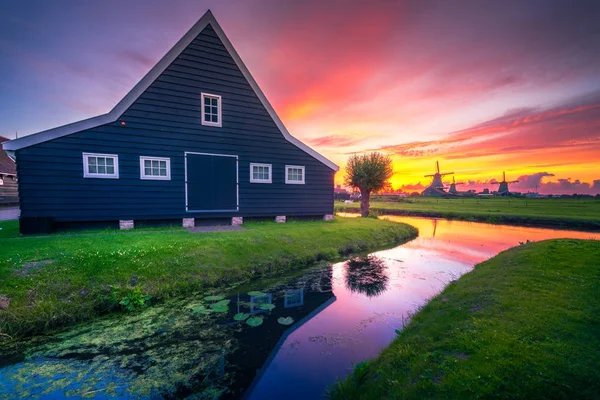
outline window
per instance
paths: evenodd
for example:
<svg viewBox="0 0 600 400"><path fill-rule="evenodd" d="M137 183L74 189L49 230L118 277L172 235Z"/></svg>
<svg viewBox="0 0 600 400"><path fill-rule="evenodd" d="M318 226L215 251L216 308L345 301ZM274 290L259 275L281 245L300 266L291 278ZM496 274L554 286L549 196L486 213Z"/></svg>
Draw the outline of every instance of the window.
<svg viewBox="0 0 600 400"><path fill-rule="evenodd" d="M140 156L140 179L149 180L171 180L170 162L170 158L164 158L150 157Z"/></svg>
<svg viewBox="0 0 600 400"><path fill-rule="evenodd" d="M305 184L305 166L294 166L286 165L285 184Z"/></svg>
<svg viewBox="0 0 600 400"><path fill-rule="evenodd" d="M304 304L303 291L305 289L291 289L289 290L285 290L284 295L285 295L284 300L284 307L287 308L301 306Z"/></svg>
<svg viewBox="0 0 600 400"><path fill-rule="evenodd" d="M221 114L221 96L203 93L201 94L202 100L202 125L222 127Z"/></svg>
<svg viewBox="0 0 600 400"><path fill-rule="evenodd" d="M272 183L272 168L271 164L266 164L250 163L250 183Z"/></svg>
<svg viewBox="0 0 600 400"><path fill-rule="evenodd" d="M261 305L268 305L272 304L272 294L266 294L263 296L250 296L250 313L254 315L254 314L265 313L269 311L269 307L261 308Z"/></svg>
<svg viewBox="0 0 600 400"><path fill-rule="evenodd" d="M83 169L85 178L110 178L117 179L119 178L118 159L118 155L86 153L83 153Z"/></svg>

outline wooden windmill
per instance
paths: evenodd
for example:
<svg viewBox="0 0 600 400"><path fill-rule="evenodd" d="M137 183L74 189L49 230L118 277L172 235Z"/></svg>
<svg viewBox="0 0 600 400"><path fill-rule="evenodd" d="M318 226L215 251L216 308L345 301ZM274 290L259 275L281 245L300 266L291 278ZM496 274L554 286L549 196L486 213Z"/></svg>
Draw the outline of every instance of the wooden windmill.
<svg viewBox="0 0 600 400"><path fill-rule="evenodd" d="M433 177L431 185L424 190L422 194L424 196L443 196L448 194L444 190L444 185L442 181L442 176L451 175L455 172L440 173L439 162L436 161L436 173L427 175L424 177Z"/></svg>
<svg viewBox="0 0 600 400"><path fill-rule="evenodd" d="M518 180L512 181L508 181L507 183L505 173L503 170L503 181L501 182L495 182L495 184L499 184L498 193L498 195L505 196L510 195L509 189L509 185L518 182Z"/></svg>
<svg viewBox="0 0 600 400"><path fill-rule="evenodd" d="M464 184L464 182L455 182L455 179L453 175L453 180L450 186L449 191L450 194L454 194L454 195L458 194L458 192L456 188L456 185L460 184Z"/></svg>

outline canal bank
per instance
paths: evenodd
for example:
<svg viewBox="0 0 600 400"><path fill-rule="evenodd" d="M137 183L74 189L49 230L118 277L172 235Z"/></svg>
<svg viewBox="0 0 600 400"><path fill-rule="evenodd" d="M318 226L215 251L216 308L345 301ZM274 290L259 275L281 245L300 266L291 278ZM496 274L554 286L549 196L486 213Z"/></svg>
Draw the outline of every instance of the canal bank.
<svg viewBox="0 0 600 400"><path fill-rule="evenodd" d="M395 201L372 201L371 206L371 212L377 215L384 215L410 217L439 218L496 224L546 228L551 229L564 229L583 230L593 232L600 232L600 200L594 199L526 198L503 197L465 198L418 198L399 198ZM337 202L334 209L339 213L360 213L360 208L358 202L349 204Z"/></svg>
<svg viewBox="0 0 600 400"><path fill-rule="evenodd" d="M0 226L8 228L0 238L0 333L16 338L47 331L51 329L91 319L107 312L124 309L138 309L168 299L216 287L224 290L249 279L281 275L286 272L300 270L318 261L326 260L331 261L354 254L389 247L416 237L417 230L408 225L372 219L358 220L337 218L333 221L293 222L278 224L271 222L248 222L244 231L191 233L183 229L159 229L137 230L133 232L106 231L80 235L55 235L36 237L17 237L18 233L14 228L14 221L0 222Z"/></svg>
<svg viewBox="0 0 600 400"><path fill-rule="evenodd" d="M600 392L600 357L597 350L600 346L599 328L600 294L600 241L560 239L520 245L476 266L474 270L451 284L416 313L394 341L374 359L357 365L351 375L330 388L330 398L335 399L370 399L393 398L413 399L434 398L508 398L537 399L560 398L596 398Z"/></svg>
<svg viewBox="0 0 600 400"><path fill-rule="evenodd" d="M189 296L185 299L166 302L134 314L110 315L56 334L34 338L24 347L14 352L13 362L0 369L0 380L19 390L9 393L8 398L21 398L20 393L36 394L46 391L59 397L66 392L77 395L95 391L96 398L147 398L141 394L154 393L165 397L204 396L213 393L216 397L261 399L266 398L311 399L322 397L329 385L351 373L355 365L375 357L392 342L416 312L447 286L482 262L509 248L531 241L570 237L580 239L599 238L590 233L502 226L454 221L390 217L419 228L419 237L403 245L334 264L321 264L292 276L252 282L223 294L229 302L224 312L203 314L210 302L201 296ZM247 322L252 316L261 319L260 325L252 326ZM235 321L235 315L248 314L246 321ZM24 378L33 374L42 377L31 382ZM86 376L85 385L78 384L77 377Z"/></svg>

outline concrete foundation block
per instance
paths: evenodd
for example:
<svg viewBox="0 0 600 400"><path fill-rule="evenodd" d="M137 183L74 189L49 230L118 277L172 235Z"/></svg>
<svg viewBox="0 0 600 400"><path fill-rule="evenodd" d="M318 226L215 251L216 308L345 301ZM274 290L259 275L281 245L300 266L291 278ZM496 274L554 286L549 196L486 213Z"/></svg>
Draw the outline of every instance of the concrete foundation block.
<svg viewBox="0 0 600 400"><path fill-rule="evenodd" d="M121 230L133 229L134 227L134 220L120 220L119 222L119 226Z"/></svg>
<svg viewBox="0 0 600 400"><path fill-rule="evenodd" d="M275 222L276 221L278 223L286 223L286 216L276 216Z"/></svg>
<svg viewBox="0 0 600 400"><path fill-rule="evenodd" d="M233 226L242 225L243 223L243 217L232 217L231 225Z"/></svg>
<svg viewBox="0 0 600 400"><path fill-rule="evenodd" d="M182 220L182 224L184 228L193 228L195 225L195 219L193 218L183 218Z"/></svg>
<svg viewBox="0 0 600 400"><path fill-rule="evenodd" d="M326 214L328 215L324 215L323 220L326 221L332 221L334 219L334 215L330 214Z"/></svg>

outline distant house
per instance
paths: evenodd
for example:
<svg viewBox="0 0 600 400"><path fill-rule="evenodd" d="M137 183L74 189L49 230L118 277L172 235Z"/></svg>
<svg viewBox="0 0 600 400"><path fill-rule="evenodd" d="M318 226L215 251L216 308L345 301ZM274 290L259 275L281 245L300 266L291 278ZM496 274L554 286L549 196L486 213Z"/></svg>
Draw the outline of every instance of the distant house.
<svg viewBox="0 0 600 400"><path fill-rule="evenodd" d="M4 150L0 149L0 207L9 206L18 204L17 176L15 163L7 154ZM0 136L0 144L8 141L10 139Z"/></svg>
<svg viewBox="0 0 600 400"><path fill-rule="evenodd" d="M346 189L341 187L341 185L337 185L334 189L334 199L338 201L342 201L349 200L350 198L350 193L348 193Z"/></svg>
<svg viewBox="0 0 600 400"><path fill-rule="evenodd" d="M109 113L4 143L4 148L16 158L19 169L21 233L38 233L78 225L106 225L130 228L139 224L174 222L188 226L207 221L241 223L247 217L273 217L282 222L289 216L330 217L333 213L333 190L336 165L297 139L290 135L209 10L185 35Z"/></svg>

